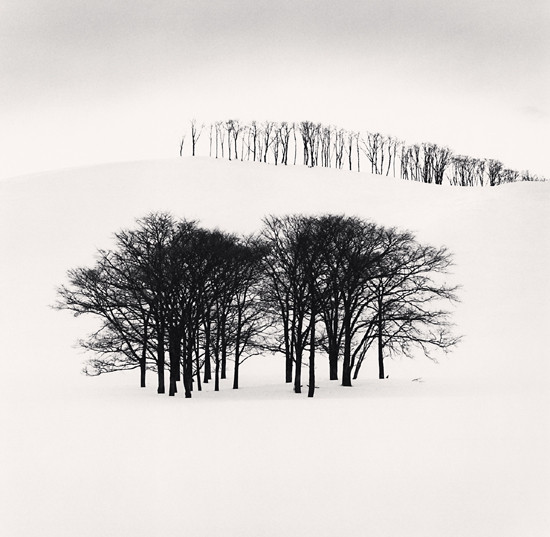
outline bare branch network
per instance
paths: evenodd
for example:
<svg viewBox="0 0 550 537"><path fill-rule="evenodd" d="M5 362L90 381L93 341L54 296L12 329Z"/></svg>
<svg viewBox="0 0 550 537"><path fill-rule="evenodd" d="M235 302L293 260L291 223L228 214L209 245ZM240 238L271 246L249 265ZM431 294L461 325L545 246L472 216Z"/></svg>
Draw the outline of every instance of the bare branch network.
<svg viewBox="0 0 550 537"><path fill-rule="evenodd" d="M544 177L532 174L527 170L519 172L505 167L501 161L455 154L450 148L432 143L424 143L409 145L397 138L376 133L364 133L348 131L334 126L304 121L296 123L267 121L260 123L253 121L249 124L242 123L235 119L215 122L207 126L193 119L190 123L191 155L197 155L199 140L205 131L208 135L208 155L213 158L270 163L276 165L295 165L299 163L310 167L319 166L329 168L355 170L437 185L448 184L455 186L493 186L520 181L546 181ZM178 149L180 156L184 156L184 146L187 135L183 135Z"/></svg>
<svg viewBox="0 0 550 537"><path fill-rule="evenodd" d="M456 301L457 287L442 280L453 262L448 250L420 244L410 232L384 227L361 219L342 215L265 217L261 231L253 236L238 236L218 230L207 230L194 221L178 220L166 213L154 213L137 220L135 228L116 232L114 249L98 251L96 265L69 270L68 284L59 287L56 308L71 311L76 315L89 314L100 320L99 328L79 343L94 355L83 369L88 376L137 368L140 372L140 385L145 387L147 370L156 372L158 393L165 393L165 370L169 376L169 395L175 395L182 380L185 398L213 379L215 392L227 377L228 363L232 363L234 390L239 388L240 365L251 356L268 352L283 354L285 382L293 384L295 393L302 393L302 368L308 367L308 396L314 396L316 360L326 358L330 378L348 387L356 379L371 347L376 349L379 378L385 378L385 356L400 354L412 357L416 348L434 360L434 351L449 351L460 339L452 333L450 314L440 303Z"/></svg>

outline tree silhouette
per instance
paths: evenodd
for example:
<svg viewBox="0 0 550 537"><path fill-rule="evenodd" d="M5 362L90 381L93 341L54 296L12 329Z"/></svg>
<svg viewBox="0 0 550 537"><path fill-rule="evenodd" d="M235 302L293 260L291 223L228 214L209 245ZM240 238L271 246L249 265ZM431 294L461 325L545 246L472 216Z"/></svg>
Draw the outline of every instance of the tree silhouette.
<svg viewBox="0 0 550 537"><path fill-rule="evenodd" d="M266 217L259 236L240 237L227 232L202 228L195 221L177 220L167 213L154 213L136 221L136 227L115 233L113 250L99 250L93 268L79 268L68 271L69 284L59 288L57 308L99 317L99 328L80 343L95 356L87 362L86 373L91 375L140 368L140 385L144 387L147 368L157 372L157 393L165 393L165 368L169 368L169 395L174 397L182 380L186 399L213 378L216 392L227 375L227 364L233 361L233 388L238 389L240 366L248 357L266 351L282 352L285 357L285 381L293 384L295 393L302 392L302 371L306 358L309 365L308 397L314 397L317 356L327 354L330 380L338 380L338 363L342 363L341 385L351 387L372 344L377 342L379 377L384 379L384 354L404 354L411 357L416 347L432 358L432 349L448 350L460 340L452 334L449 312L438 305L443 301L455 301L457 288L442 281L453 261L448 250L420 244L411 233L380 226L356 217L339 215Z"/></svg>

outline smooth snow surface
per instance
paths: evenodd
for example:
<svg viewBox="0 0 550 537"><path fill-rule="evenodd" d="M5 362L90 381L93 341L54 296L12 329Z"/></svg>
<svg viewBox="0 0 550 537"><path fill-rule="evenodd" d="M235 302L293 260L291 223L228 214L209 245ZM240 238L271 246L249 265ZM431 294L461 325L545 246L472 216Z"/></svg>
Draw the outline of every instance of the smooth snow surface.
<svg viewBox="0 0 550 537"><path fill-rule="evenodd" d="M550 536L550 450L548 336L549 319L549 184L514 184L491 189L438 187L349 172L198 159L183 159L99 166L0 181L0 325L2 332L0 389L0 535L11 537L186 536L415 537ZM242 389L234 392L228 379L219 394L208 390L189 400L156 395L153 373L145 390L139 389L137 371L89 379L79 373L85 356L73 344L95 325L93 321L52 310L56 286L65 282L66 269L93 263L95 248L111 246L112 233L157 209L239 233L257 230L266 214L331 212L353 214L411 230L424 242L448 246L456 258L452 281L464 285L454 319L464 340L456 351L436 365L424 358L388 361L389 380L377 381L374 355L351 390L326 381L328 365L318 360L319 387L313 400L295 393L284 383L284 360L274 355L248 360L241 369Z"/></svg>

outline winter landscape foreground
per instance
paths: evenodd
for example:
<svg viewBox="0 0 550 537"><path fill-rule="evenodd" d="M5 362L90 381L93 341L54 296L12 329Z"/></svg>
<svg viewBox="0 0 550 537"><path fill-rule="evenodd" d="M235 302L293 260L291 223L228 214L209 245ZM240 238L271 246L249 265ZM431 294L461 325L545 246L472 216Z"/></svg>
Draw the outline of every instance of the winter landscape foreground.
<svg viewBox="0 0 550 537"><path fill-rule="evenodd" d="M0 534L8 536L264 536L513 536L540 537L550 534L550 380L547 344L550 298L549 183L520 183L491 188L438 187L361 173L192 158L108 165L48 173L0 181L0 320L2 335L0 387ZM437 365L422 357L387 362L388 380L377 380L374 354L351 389L328 382L328 363L317 360L318 389L313 399L295 393L284 381L284 359L277 356L254 357L241 366L241 389L234 392L228 379L219 394L208 390L188 399L157 395L153 373L147 389L140 389L138 370L90 379L80 373L85 356L74 345L95 323L50 308L69 268L93 263L95 249L110 247L113 234L151 211L162 211L234 232L255 232L266 214L313 213L346 213L414 231L420 241L448 247L455 255L453 282L463 285L454 317L463 342Z"/></svg>

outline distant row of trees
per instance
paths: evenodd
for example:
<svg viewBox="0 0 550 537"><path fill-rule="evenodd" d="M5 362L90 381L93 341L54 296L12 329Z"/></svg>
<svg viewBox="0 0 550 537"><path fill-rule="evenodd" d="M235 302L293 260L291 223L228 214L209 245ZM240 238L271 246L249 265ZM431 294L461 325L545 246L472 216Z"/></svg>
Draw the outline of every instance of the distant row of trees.
<svg viewBox="0 0 550 537"><path fill-rule="evenodd" d="M454 154L450 148L431 143L425 143L409 145L395 137L369 132L363 134L307 121L295 123L266 121L262 123L254 121L248 124L233 120L215 122L207 126L192 119L190 123L190 144L192 157L197 154L199 139L208 134L208 153L210 157L263 162L278 165L301 164L312 167L317 166L360 171L434 184L448 183L457 186L493 186L518 181L540 181L545 179L525 171L520 172L506 168L501 161L493 159L483 159ZM187 135L183 135L180 145L180 156L183 156Z"/></svg>
<svg viewBox="0 0 550 537"><path fill-rule="evenodd" d="M314 396L316 356L327 356L330 379L349 387L358 375L370 347L377 347L379 378L385 378L384 356L401 353L410 357L418 347L430 358L434 349L447 351L459 341L451 332L450 313L438 305L442 301L456 301L456 288L442 281L452 262L449 251L420 244L411 233L342 215L266 217L261 232L249 237L203 228L193 221L177 220L167 213L155 213L138 220L135 228L116 232L114 249L98 251L95 266L69 270L68 284L59 287L57 308L80 314L92 314L100 320L99 328L79 343L93 354L84 371L90 375L139 368L141 386L145 386L147 369L156 372L158 393L165 393L165 371L169 371L168 395L176 395L181 380L186 398L213 379L216 392L227 375L227 362L233 363L233 388L238 389L240 366L248 357L265 352L281 352L285 358L285 381L293 384L295 393L302 393L302 368L308 364L308 396Z"/></svg>

